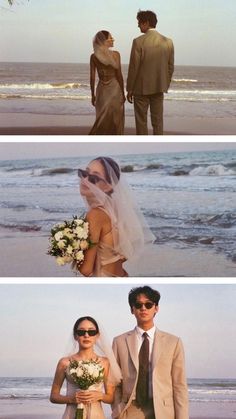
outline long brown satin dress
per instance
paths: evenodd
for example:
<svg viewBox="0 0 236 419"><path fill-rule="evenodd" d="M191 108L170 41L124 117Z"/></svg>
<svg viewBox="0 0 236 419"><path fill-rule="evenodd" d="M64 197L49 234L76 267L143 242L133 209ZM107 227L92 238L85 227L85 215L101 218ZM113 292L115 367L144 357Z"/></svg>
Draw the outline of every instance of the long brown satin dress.
<svg viewBox="0 0 236 419"><path fill-rule="evenodd" d="M116 69L110 65L105 65L98 60L96 56L92 56L98 73L99 81L96 90L96 102L95 106L96 112L96 120L89 134L90 135L123 135L124 131L124 103L122 91L116 76Z"/></svg>

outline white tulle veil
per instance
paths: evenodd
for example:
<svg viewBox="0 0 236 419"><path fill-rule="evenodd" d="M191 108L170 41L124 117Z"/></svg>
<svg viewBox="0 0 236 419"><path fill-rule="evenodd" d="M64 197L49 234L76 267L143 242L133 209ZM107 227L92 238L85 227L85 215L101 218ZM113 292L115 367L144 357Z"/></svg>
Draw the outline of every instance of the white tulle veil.
<svg viewBox="0 0 236 419"><path fill-rule="evenodd" d="M107 213L111 221L112 225L114 249L120 254L124 256L125 259L129 261L138 256L143 252L146 245L153 243L155 236L153 235L142 214L137 206L131 189L126 182L123 175L120 171L119 166L112 165L112 159L105 157L99 157L96 159L100 161L105 169L106 175L112 190L109 194L104 192L97 186L86 179L88 178L83 179L87 187L90 191L90 196L89 201L86 197L85 202L89 209L99 207Z"/></svg>
<svg viewBox="0 0 236 419"><path fill-rule="evenodd" d="M105 65L110 65L116 69L118 69L119 65L118 61L116 60L113 52L106 46L105 42L107 39L103 31L99 31L95 36L93 40L93 45L94 53L98 60Z"/></svg>
<svg viewBox="0 0 236 419"><path fill-rule="evenodd" d="M94 351L98 356L102 356L108 358L110 369L109 367L108 383L115 386L119 384L122 380L122 376L120 368L117 362L113 352L112 347L100 322L97 322L99 330L99 337L96 342L94 346ZM66 346L65 355L69 357L75 354L79 351L79 347L78 342L74 339L73 332L71 332L68 342Z"/></svg>

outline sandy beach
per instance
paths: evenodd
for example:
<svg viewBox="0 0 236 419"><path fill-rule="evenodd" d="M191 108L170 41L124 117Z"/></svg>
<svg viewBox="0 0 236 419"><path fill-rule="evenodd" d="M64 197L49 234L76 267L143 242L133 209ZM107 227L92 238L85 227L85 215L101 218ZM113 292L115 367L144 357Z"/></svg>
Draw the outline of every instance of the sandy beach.
<svg viewBox="0 0 236 419"><path fill-rule="evenodd" d="M38 114L16 113L0 113L0 135L88 135L91 128L94 122L94 117L90 115L74 116L76 115L50 115ZM188 117L165 117L164 122L164 135L235 135L235 122L233 118ZM125 124L125 135L135 135L135 122L133 116L127 116ZM149 134L153 134L150 128Z"/></svg>
<svg viewBox="0 0 236 419"><path fill-rule="evenodd" d="M180 249L167 245L155 245L148 249L141 259L136 260L132 263L126 263L125 266L128 272L131 277L225 277L234 277L236 274L236 264L221 254L217 254L206 247L205 249L194 248L190 249ZM1 239L1 260L0 277L74 277L73 273L68 265L61 267L58 266L54 258L46 254L48 245L48 241L47 237L33 236L29 236L25 233L18 236Z"/></svg>
<svg viewBox="0 0 236 419"><path fill-rule="evenodd" d="M31 400L17 401L1 400L1 408L0 419L61 419L65 406L63 405L55 405L46 400ZM202 404L190 402L190 419L231 419L235 418L236 407L236 403L234 402L227 404L216 402L206 403ZM105 406L106 418L111 419L109 406Z"/></svg>

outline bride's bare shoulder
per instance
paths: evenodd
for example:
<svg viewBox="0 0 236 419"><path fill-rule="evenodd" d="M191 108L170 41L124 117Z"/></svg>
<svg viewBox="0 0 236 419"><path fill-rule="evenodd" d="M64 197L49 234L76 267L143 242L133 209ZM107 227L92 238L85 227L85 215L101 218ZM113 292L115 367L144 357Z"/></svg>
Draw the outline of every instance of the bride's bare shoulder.
<svg viewBox="0 0 236 419"><path fill-rule="evenodd" d="M69 363L70 359L70 357L64 357L60 359L58 363L58 366L63 367L61 368L66 367L67 367Z"/></svg>
<svg viewBox="0 0 236 419"><path fill-rule="evenodd" d="M93 221L97 222L102 221L109 221L110 219L109 217L102 208L97 207L95 208L91 208L88 212L86 216L87 221L89 222Z"/></svg>

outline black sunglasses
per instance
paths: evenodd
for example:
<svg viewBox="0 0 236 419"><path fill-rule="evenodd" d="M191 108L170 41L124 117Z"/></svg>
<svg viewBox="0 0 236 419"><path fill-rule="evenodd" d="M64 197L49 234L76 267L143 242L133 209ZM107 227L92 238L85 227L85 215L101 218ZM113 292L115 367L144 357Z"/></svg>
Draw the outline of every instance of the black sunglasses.
<svg viewBox="0 0 236 419"><path fill-rule="evenodd" d="M85 336L86 332L89 336L93 336L97 335L98 331L97 333L97 330L93 330L93 329L90 330L78 329L76 332L77 335L80 336Z"/></svg>
<svg viewBox="0 0 236 419"><path fill-rule="evenodd" d="M142 303L136 302L132 305L137 309L141 309L143 306L147 309L151 309L155 304L156 303L150 302Z"/></svg>
<svg viewBox="0 0 236 419"><path fill-rule="evenodd" d="M95 184L101 181L105 183L107 182L102 178L97 175L93 174L89 174L88 170L78 169L78 176L81 178L88 178L88 180L90 183Z"/></svg>

